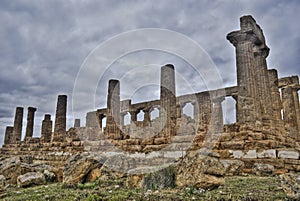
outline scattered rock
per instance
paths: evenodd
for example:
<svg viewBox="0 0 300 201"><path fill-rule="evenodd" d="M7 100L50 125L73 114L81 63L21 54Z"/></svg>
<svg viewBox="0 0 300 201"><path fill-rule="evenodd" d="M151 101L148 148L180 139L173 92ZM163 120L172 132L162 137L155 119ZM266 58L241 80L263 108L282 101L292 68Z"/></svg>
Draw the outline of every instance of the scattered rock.
<svg viewBox="0 0 300 201"><path fill-rule="evenodd" d="M281 184L282 188L286 194L290 197L294 198L295 199L300 199L300 175L293 173L288 173L280 175L281 180Z"/></svg>
<svg viewBox="0 0 300 201"><path fill-rule="evenodd" d="M107 158L101 155L100 156L90 154L85 152L86 153L80 153L73 156L68 159L65 163L64 169L63 172L63 182L67 184L72 184L83 183L87 182L87 178L89 177L89 173L93 170L98 168L100 169Z"/></svg>
<svg viewBox="0 0 300 201"><path fill-rule="evenodd" d="M17 178L18 176L32 171L32 169L29 164L24 163L22 162L22 158L18 156L14 157L8 158L7 159L0 161L0 175L2 175L7 179L7 183L12 184L16 184L17 182Z"/></svg>
<svg viewBox="0 0 300 201"><path fill-rule="evenodd" d="M43 174L44 174L46 181L47 182L53 182L57 180L55 173L51 172L48 170L44 170Z"/></svg>
<svg viewBox="0 0 300 201"><path fill-rule="evenodd" d="M2 175L0 175L0 190L4 188L5 188L6 184L6 178Z"/></svg>
<svg viewBox="0 0 300 201"><path fill-rule="evenodd" d="M169 167L165 167L153 172L146 174L143 178L140 186L146 189L150 189L154 190L168 188L174 188L175 186L175 180L176 168L173 166L167 166Z"/></svg>
<svg viewBox="0 0 300 201"><path fill-rule="evenodd" d="M27 187L35 185L41 185L46 184L46 180L44 174L43 174L39 172L29 172L23 175L18 176L17 181L18 187Z"/></svg>

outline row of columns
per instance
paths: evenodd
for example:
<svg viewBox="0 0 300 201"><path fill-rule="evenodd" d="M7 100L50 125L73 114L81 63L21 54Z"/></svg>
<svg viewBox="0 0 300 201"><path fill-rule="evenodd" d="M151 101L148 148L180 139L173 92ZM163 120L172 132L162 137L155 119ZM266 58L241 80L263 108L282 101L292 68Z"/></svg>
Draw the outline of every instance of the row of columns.
<svg viewBox="0 0 300 201"><path fill-rule="evenodd" d="M45 114L44 119L42 122L41 135L41 142L61 142L65 141L66 125L66 119L67 99L67 95L59 95L58 98L56 110L56 116L54 130L52 134L52 122L50 114ZM16 109L13 127L9 126L6 127L5 135L4 140L4 144L21 143L22 131L24 107L17 107ZM33 107L28 107L27 122L26 130L25 135L25 141L29 141L33 136L34 123L34 119L35 113L37 109ZM80 125L80 122L77 122L76 125Z"/></svg>

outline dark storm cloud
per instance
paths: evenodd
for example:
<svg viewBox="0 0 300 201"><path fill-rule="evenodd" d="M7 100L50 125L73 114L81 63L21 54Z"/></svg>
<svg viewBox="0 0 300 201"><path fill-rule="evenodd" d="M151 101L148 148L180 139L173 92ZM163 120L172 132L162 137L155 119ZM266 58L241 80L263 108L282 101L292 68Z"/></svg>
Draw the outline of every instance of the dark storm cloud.
<svg viewBox="0 0 300 201"><path fill-rule="evenodd" d="M73 86L80 67L87 55L102 42L120 33L140 28L165 28L184 34L198 43L214 61L223 80L225 88L236 84L234 48L226 39L226 34L239 28L239 17L246 14L252 14L264 31L267 43L271 49L268 59L269 68L276 67L281 77L300 73L299 63L300 43L300 22L298 24L300 5L298 1L262 0L245 1L239 0L221 1L201 0L175 1L171 0L157 1L116 0L98 1L68 0L64 1L56 0L49 1L31 0L1 0L0 5L0 72L0 132L3 136L5 125L12 125L14 111L16 106L33 106L38 107L36 124L38 133L38 128L44 113L54 114L57 94L68 94L69 105L68 112L72 110L71 103ZM155 64L160 65L173 62L179 66L188 65L183 61L170 57L158 56L154 54L142 64ZM134 74L127 73L128 83L121 83L122 97L127 98L131 96L136 86L129 83L134 83ZM97 89L97 106L101 107L105 104L107 83L100 83ZM138 91L134 96L135 101L153 96L157 97L157 91L154 86L143 92ZM133 57L125 56L119 63L119 69L127 70L129 65L138 65L139 60ZM192 82L197 82L190 71L186 72L178 67L178 73ZM183 94L190 89L182 83L177 93ZM116 77L114 69L106 75ZM87 81L82 87L94 87ZM72 113L69 117L69 126L72 125ZM201 83L196 90L206 88ZM85 117L85 111L83 107L81 119ZM24 119L27 113L25 108Z"/></svg>

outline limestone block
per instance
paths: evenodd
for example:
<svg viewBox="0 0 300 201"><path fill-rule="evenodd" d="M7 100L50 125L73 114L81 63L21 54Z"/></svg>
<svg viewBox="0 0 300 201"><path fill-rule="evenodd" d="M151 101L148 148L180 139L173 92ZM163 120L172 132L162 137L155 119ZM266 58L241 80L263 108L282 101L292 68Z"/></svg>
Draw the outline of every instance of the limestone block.
<svg viewBox="0 0 300 201"><path fill-rule="evenodd" d="M230 176L234 175L238 175L241 174L244 168L244 162L240 160L220 160L220 162L221 162L225 169L225 175Z"/></svg>
<svg viewBox="0 0 300 201"><path fill-rule="evenodd" d="M275 169L273 165L260 163L255 163L253 169L253 173L256 173L254 174L264 176L266 175L273 174L274 170Z"/></svg>
<svg viewBox="0 0 300 201"><path fill-rule="evenodd" d="M224 149L243 149L244 147L244 143L245 145L244 141L231 141L227 142L222 142L221 144L221 148Z"/></svg>
<svg viewBox="0 0 300 201"><path fill-rule="evenodd" d="M257 158L257 155L256 150L250 150L243 156L243 158L254 159L252 158Z"/></svg>
<svg viewBox="0 0 300 201"><path fill-rule="evenodd" d="M278 158L282 158L295 159L299 159L299 152L295 151L287 151L281 150L283 151L279 151L278 154Z"/></svg>
<svg viewBox="0 0 300 201"><path fill-rule="evenodd" d="M34 185L41 185L46 184L46 180L44 174L39 172L29 172L23 175L18 176L17 181L18 187L26 187Z"/></svg>
<svg viewBox="0 0 300 201"><path fill-rule="evenodd" d="M276 150L274 149L271 149L267 150L263 150L262 152L258 153L257 152L257 157L260 158L276 158Z"/></svg>
<svg viewBox="0 0 300 201"><path fill-rule="evenodd" d="M233 158L242 158L245 154L244 155L243 151L239 150L229 150L229 153L231 153Z"/></svg>

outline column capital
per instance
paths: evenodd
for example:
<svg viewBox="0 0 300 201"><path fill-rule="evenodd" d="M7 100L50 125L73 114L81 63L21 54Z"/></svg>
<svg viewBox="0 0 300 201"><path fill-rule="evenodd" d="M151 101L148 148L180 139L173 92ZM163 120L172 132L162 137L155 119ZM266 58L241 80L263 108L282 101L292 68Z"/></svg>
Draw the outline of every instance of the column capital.
<svg viewBox="0 0 300 201"><path fill-rule="evenodd" d="M28 107L28 111L30 111L35 112L37 109L38 108L32 107Z"/></svg>
<svg viewBox="0 0 300 201"><path fill-rule="evenodd" d="M241 31L234 31L228 34L227 34L226 38L236 47L238 44L242 44L248 42L250 42L254 44L259 45L263 44L263 40L262 42L257 35L251 30L243 32Z"/></svg>

